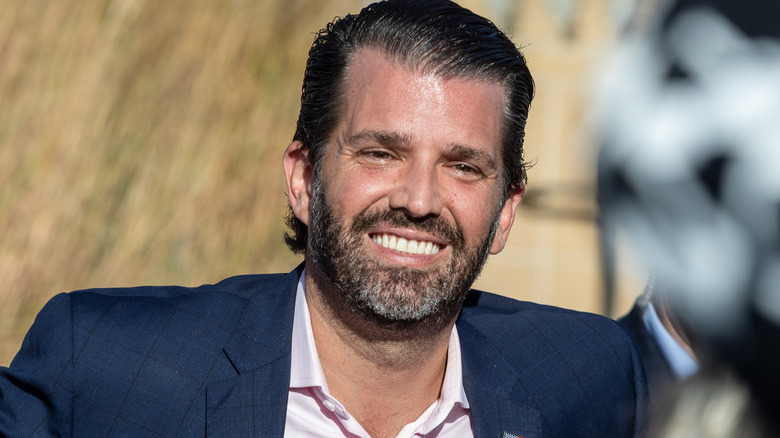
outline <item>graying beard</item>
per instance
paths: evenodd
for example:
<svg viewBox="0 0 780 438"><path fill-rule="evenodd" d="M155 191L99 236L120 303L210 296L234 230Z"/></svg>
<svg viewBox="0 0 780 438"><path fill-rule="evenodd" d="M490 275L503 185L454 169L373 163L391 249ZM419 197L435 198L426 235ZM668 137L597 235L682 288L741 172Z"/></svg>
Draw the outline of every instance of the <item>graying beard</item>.
<svg viewBox="0 0 780 438"><path fill-rule="evenodd" d="M335 219L325 200L325 190L315 173L312 196L311 211L309 253L314 264L322 268L329 281L336 289L337 294L351 309L372 317L377 322L397 323L421 321L430 317L444 317L448 310L462 302L470 286L480 273L489 253L489 249L498 225L500 205L486 239L480 242L481 250L477 253L466 253L467 260L461 263L454 259L452 264L448 266L446 275L438 276L404 268L383 270L373 273L360 258L357 242L351 240L342 242L334 238L344 234L343 228ZM416 294L397 293L400 286L427 283L435 279L435 284ZM372 281L374 275L387 276L386 281ZM458 274L468 272L466 278ZM443 296L440 291L448 291ZM348 269L352 272L340 272ZM456 279L463 280L455 284ZM426 279L429 274L432 278Z"/></svg>

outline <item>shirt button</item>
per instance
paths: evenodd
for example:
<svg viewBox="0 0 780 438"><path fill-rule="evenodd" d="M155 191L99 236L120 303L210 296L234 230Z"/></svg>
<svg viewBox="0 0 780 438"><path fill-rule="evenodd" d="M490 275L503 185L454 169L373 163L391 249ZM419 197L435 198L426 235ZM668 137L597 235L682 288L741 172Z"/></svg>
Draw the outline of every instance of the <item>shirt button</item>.
<svg viewBox="0 0 780 438"><path fill-rule="evenodd" d="M336 408L335 404L328 400L323 400L323 404L325 407L327 409L332 412L333 412L337 409Z"/></svg>

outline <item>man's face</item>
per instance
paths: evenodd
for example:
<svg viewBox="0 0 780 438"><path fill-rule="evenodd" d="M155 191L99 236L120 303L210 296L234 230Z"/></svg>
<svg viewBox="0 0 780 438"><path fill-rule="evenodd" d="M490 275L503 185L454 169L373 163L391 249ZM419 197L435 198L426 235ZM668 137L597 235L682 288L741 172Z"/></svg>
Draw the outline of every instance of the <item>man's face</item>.
<svg viewBox="0 0 780 438"><path fill-rule="evenodd" d="M309 227L309 247L307 253L314 268L319 270L353 309L389 321L416 321L428 317L447 314L460 303L481 269L488 254L500 251L508 234L517 204L522 196L522 188L512 192L506 205L503 198L500 149L504 104L503 88L498 83L459 79L445 80L434 75L418 73L395 64L376 51L363 49L354 58L345 81L343 113L323 156L319 178L310 184L310 216L301 218Z"/></svg>

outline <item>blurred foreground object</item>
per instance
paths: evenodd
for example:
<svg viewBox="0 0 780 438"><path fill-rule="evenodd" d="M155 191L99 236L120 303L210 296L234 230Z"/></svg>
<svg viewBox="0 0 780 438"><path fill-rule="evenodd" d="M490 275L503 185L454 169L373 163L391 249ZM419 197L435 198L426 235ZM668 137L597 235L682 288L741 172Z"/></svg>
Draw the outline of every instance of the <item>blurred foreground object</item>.
<svg viewBox="0 0 780 438"><path fill-rule="evenodd" d="M719 368L702 372L668 392L657 405L656 420L652 422L647 434L648 438L698 438L773 437L777 436L776 430L767 420L767 414L752 396L751 390L740 377L735 375L728 368Z"/></svg>
<svg viewBox="0 0 780 438"><path fill-rule="evenodd" d="M601 74L597 118L603 142L599 166L599 197L603 208L604 234L614 236L615 228L623 229L649 267L666 289L670 304L689 322L694 335L717 356L732 364L771 409L780 407L780 328L780 113L780 27L780 3L756 1L742 2L685 0L663 6L658 20L645 32L628 33Z"/></svg>
<svg viewBox="0 0 780 438"><path fill-rule="evenodd" d="M655 402L656 396L664 391L670 386L675 386L699 372L698 357L690 330L685 319L674 310L667 302L668 294L658 288L654 277L649 275L643 294L639 296L630 312L618 319L634 339L640 354L645 369L651 401Z"/></svg>

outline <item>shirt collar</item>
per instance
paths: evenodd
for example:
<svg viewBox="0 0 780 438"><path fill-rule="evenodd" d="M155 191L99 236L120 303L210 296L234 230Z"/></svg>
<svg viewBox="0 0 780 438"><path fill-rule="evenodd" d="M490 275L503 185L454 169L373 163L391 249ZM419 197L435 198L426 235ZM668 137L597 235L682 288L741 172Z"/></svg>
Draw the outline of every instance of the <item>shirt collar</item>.
<svg viewBox="0 0 780 438"><path fill-rule="evenodd" d="M291 360L290 388L320 387L324 392L328 393L327 385L315 345L311 323L310 315L305 295L305 269L303 269L299 278L296 295L292 335Z"/></svg>
<svg viewBox="0 0 780 438"><path fill-rule="evenodd" d="M311 323L310 315L305 295L305 268L299 279L296 297L292 335L290 388L319 387L325 394L329 393L324 375L315 345ZM469 406L462 380L462 368L461 349L457 329L453 326L448 347L447 364L437 411L448 412L457 404L468 410Z"/></svg>

